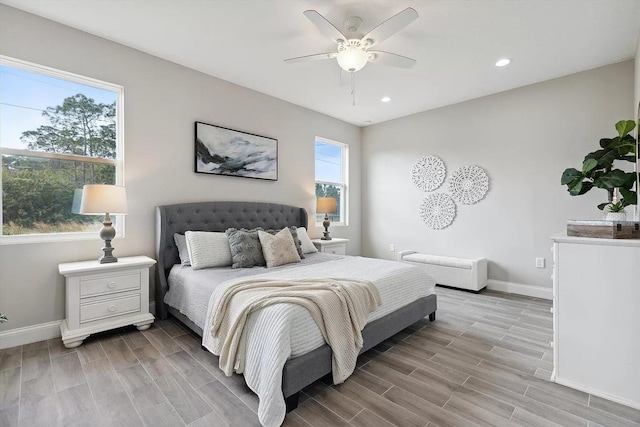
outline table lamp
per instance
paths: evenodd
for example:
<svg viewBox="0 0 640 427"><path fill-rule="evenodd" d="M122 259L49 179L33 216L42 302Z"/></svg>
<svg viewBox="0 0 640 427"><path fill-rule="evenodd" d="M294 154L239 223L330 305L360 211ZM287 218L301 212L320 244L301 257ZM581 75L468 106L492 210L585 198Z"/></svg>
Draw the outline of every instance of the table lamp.
<svg viewBox="0 0 640 427"><path fill-rule="evenodd" d="M100 237L105 243L103 250L104 254L98 259L101 264L117 262L117 258L112 253L114 249L111 245L111 240L116 236L116 231L112 224L110 214L127 214L127 206L126 191L124 187L114 185L88 184L83 187L80 209L81 214L93 215L104 214L103 228L99 232Z"/></svg>
<svg viewBox="0 0 640 427"><path fill-rule="evenodd" d="M331 240L328 229L330 224L330 221L328 215L330 213L337 213L337 203L335 198L327 197L317 197L316 213L325 213L325 217L323 223L325 230L323 234L322 240Z"/></svg>

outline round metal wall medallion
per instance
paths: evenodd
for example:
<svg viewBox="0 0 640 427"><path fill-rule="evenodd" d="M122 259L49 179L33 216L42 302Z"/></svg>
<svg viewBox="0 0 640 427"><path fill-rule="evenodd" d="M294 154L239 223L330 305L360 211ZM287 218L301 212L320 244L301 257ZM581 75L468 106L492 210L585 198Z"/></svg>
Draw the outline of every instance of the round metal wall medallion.
<svg viewBox="0 0 640 427"><path fill-rule="evenodd" d="M431 194L424 198L420 206L419 211L420 216L425 224L432 229L443 229L450 225L453 221L456 215L456 206L454 201L447 194L435 193L436 194Z"/></svg>
<svg viewBox="0 0 640 427"><path fill-rule="evenodd" d="M420 158L413 166L411 172L413 183L421 190L426 192L434 190L441 186L444 181L446 174L446 168L442 160L438 156L428 155Z"/></svg>
<svg viewBox="0 0 640 427"><path fill-rule="evenodd" d="M489 186L489 182L488 177L484 169L474 165L468 165L457 169L450 177L448 183L448 188L454 200L464 204L473 204L481 200L487 193Z"/></svg>

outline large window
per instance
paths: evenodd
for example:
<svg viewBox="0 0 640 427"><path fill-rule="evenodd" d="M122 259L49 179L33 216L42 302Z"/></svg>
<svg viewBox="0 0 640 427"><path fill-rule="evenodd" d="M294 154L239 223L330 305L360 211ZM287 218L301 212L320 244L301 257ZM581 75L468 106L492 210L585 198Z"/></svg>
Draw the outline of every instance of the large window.
<svg viewBox="0 0 640 427"><path fill-rule="evenodd" d="M122 160L121 127L122 87L0 56L0 154L2 158L1 189L2 241L8 243L15 241L51 239L66 237L77 238L81 232L95 232L101 228L101 217L79 215L73 207L84 184L122 184Z"/></svg>
<svg viewBox="0 0 640 427"><path fill-rule="evenodd" d="M335 213L328 213L330 219L332 223L340 225L347 225L348 221L347 193L348 175L347 169L348 161L348 145L320 138L316 138L315 143L315 183L316 197L329 197L335 199L337 208ZM316 212L316 223L322 223L324 218L325 212Z"/></svg>

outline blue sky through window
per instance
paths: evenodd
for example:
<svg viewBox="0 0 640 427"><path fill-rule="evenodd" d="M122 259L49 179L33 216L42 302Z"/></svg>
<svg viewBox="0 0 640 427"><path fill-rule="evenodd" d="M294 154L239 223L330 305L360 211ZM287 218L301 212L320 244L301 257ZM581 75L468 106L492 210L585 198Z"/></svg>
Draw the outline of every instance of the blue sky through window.
<svg viewBox="0 0 640 427"><path fill-rule="evenodd" d="M99 103L110 104L116 101L117 94L110 91L60 79L7 66L0 66L0 145L10 148L27 149L26 145L21 142L20 138L23 132L36 129L47 122L42 116L42 112L48 107L53 107L61 104L65 98L81 93Z"/></svg>
<svg viewBox="0 0 640 427"><path fill-rule="evenodd" d="M335 144L326 143L316 139L315 146L315 177L316 181L320 181L337 182L342 183L343 179L342 174L342 151L341 147Z"/></svg>

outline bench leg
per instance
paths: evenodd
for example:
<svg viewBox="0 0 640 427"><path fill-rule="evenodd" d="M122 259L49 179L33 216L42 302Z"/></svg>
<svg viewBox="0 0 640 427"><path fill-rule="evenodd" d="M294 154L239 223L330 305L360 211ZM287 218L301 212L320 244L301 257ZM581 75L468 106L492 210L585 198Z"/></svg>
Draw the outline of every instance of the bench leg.
<svg viewBox="0 0 640 427"><path fill-rule="evenodd" d="M429 320L431 321L435 321L436 319L436 313L435 311L429 314Z"/></svg>
<svg viewBox="0 0 640 427"><path fill-rule="evenodd" d="M297 392L292 395L288 397L285 398L286 412L288 413L296 409L298 405L299 396L300 392Z"/></svg>

